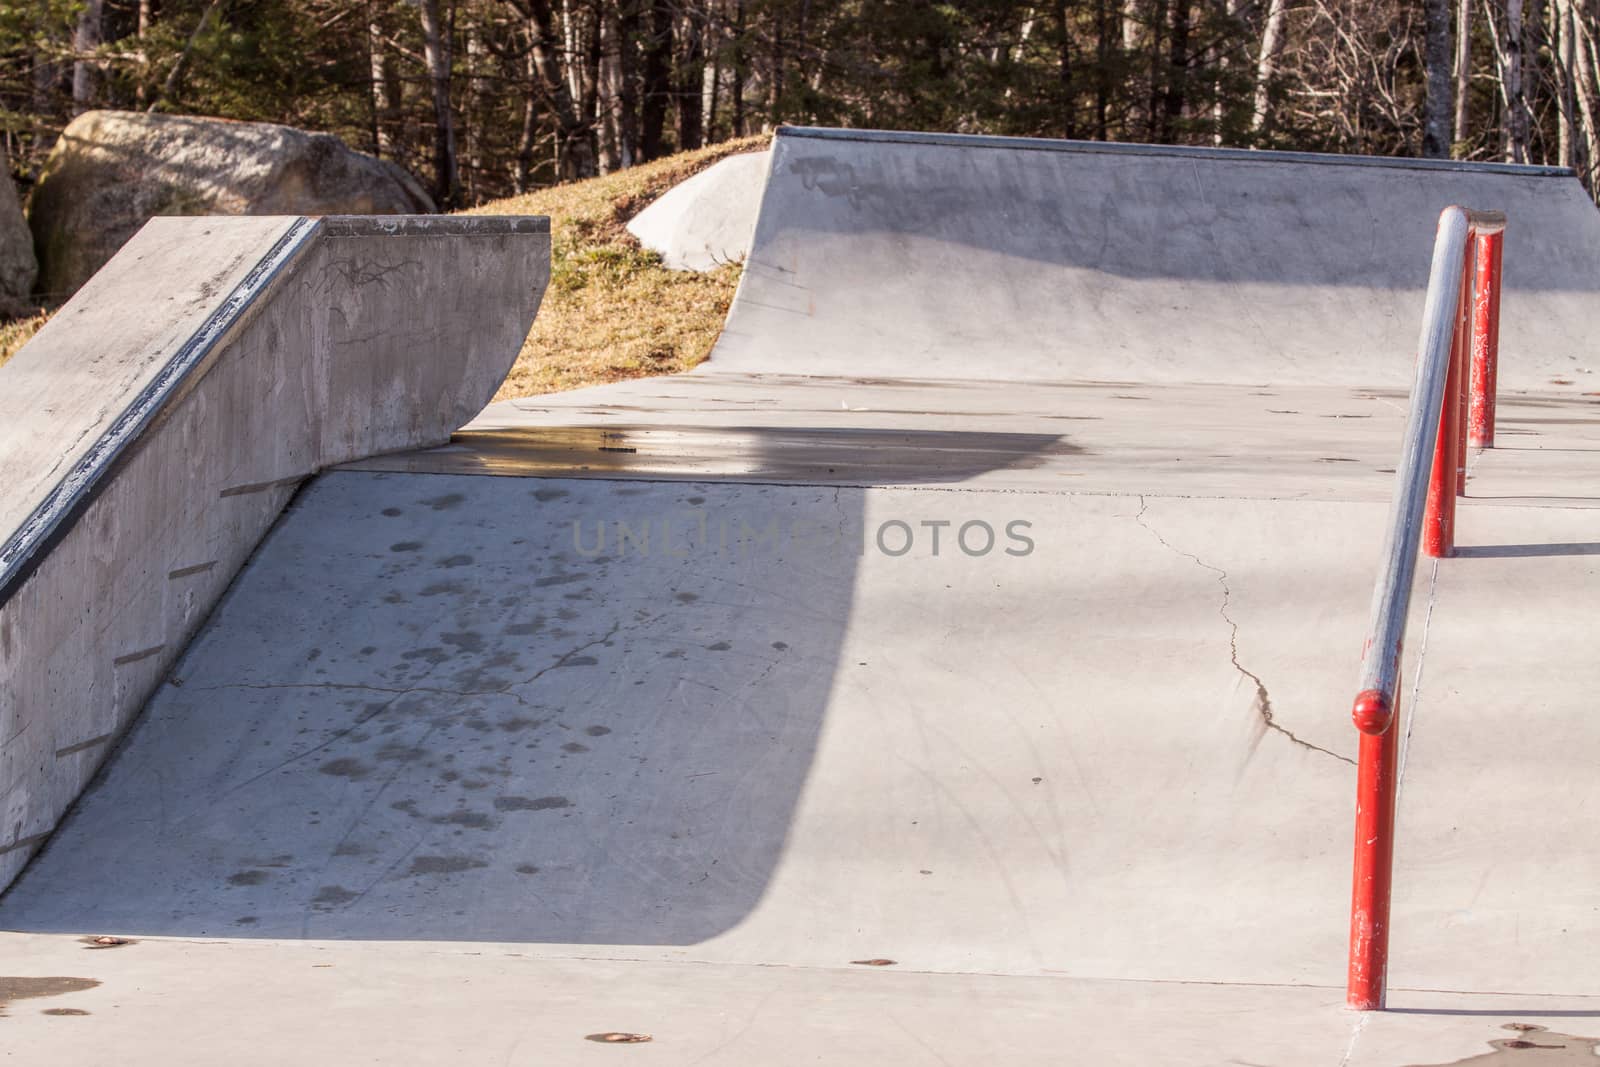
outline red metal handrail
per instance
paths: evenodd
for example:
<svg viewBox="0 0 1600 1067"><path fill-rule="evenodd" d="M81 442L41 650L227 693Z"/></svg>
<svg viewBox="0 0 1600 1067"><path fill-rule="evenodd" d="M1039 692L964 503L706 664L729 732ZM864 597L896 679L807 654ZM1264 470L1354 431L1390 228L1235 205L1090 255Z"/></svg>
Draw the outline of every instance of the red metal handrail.
<svg viewBox="0 0 1600 1067"><path fill-rule="evenodd" d="M1474 447L1493 447L1503 214L1450 207L1441 213L1431 269L1414 384L1379 581L1373 599L1371 629L1364 649L1361 686L1351 714L1360 735L1347 1005L1358 1010L1381 1010L1385 1000L1398 764L1398 706L1401 652L1418 548L1433 558L1454 556L1456 497L1465 493L1467 425Z"/></svg>

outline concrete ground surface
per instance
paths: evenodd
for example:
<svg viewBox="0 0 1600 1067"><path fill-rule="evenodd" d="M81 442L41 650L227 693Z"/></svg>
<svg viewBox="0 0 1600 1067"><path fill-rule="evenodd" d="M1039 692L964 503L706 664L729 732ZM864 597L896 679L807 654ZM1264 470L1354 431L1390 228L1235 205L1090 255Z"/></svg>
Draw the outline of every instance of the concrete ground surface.
<svg viewBox="0 0 1600 1067"><path fill-rule="evenodd" d="M1600 862L1589 807L1600 800L1591 600L1600 548L1593 396L1528 373L1504 395L1499 448L1474 457L1456 558L1422 565L1407 646L1390 1012L1355 1015L1343 1009L1356 739L1349 714L1396 458L1415 323L1398 351L1366 354L1342 381L1193 338L1192 377L1051 373L1047 362L959 369L962 335L891 373L798 375L790 358L808 334L773 335L766 365L743 333L701 373L492 405L447 447L356 462L307 482L165 682L98 782L0 904L0 1051L17 1063L575 1063L628 1058L662 1064L949 1063L1404 1065L1592 1062L1600 1042ZM820 184L813 164L787 171L781 134L751 262L782 246L788 199ZM857 194L865 241L897 222ZM896 142L847 163L896 173ZM1542 183L1564 179L1490 170L1489 187Z"/></svg>

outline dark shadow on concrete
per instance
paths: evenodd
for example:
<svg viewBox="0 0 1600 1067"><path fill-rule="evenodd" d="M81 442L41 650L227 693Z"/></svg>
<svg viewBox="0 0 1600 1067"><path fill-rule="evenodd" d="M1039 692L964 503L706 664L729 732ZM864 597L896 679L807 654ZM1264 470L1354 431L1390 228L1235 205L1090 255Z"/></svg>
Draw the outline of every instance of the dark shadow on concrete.
<svg viewBox="0 0 1600 1067"><path fill-rule="evenodd" d="M1401 1015L1480 1017L1533 1018L1600 1018L1600 1010L1548 1010L1526 1009L1477 1009L1410 1007L1399 1008L1389 1007L1384 1009L1384 1014Z"/></svg>
<svg viewBox="0 0 1600 1067"><path fill-rule="evenodd" d="M626 478L475 477L342 471L316 478L281 519L62 828L0 902L0 928L16 931L139 935L689 945L730 929L754 909L777 867L828 710L867 536L864 492L849 487ZM949 483L1063 444L1045 435L994 449L993 435L940 434L917 465L908 451L894 462L898 482ZM743 430L754 462L782 467L795 434Z"/></svg>
<svg viewBox="0 0 1600 1067"><path fill-rule="evenodd" d="M1455 555L1459 558L1514 558L1600 555L1600 542L1580 543L1530 544L1475 546L1457 546Z"/></svg>

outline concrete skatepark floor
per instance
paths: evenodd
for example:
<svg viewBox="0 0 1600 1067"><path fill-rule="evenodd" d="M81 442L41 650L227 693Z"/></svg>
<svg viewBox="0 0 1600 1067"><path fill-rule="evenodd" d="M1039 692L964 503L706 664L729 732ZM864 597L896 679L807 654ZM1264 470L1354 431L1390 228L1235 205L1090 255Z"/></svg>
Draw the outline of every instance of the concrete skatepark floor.
<svg viewBox="0 0 1600 1067"><path fill-rule="evenodd" d="M1242 350L1191 332L1187 381L1150 333L1139 378L1056 372L1072 353L996 346L953 373L983 338L908 327L902 350L834 344L843 327L819 311L814 334L762 325L814 298L823 312L862 280L808 274L821 255L776 222L792 213L827 231L826 210L862 211L882 175L938 160L943 141L850 145L793 137L793 186L771 179L753 266L718 357L696 374L493 404L444 447L357 460L305 484L165 682L106 771L0 905L0 947L13 974L4 1049L19 1062L90 1063L114 1041L119 1063L265 1061L563 1063L629 1056L658 1063L950 1062L1404 1065L1588 1061L1600 1039L1592 835L1595 663L1587 596L1600 546L1593 478L1600 434L1586 391L1547 383L1580 343L1547 325L1502 397L1502 447L1474 457L1458 558L1423 568L1410 635L1390 1011L1355 1015L1342 1008L1355 740L1348 708L1404 411L1412 292L1378 294L1396 324L1368 318L1320 340L1385 346L1331 382L1327 360L1289 360L1268 325ZM1095 346L1110 344L1118 300L1148 299L1153 281L1130 269L1132 290L1100 285ZM858 253L924 255L878 214ZM1576 283L1529 298L1582 309ZM1552 179L1488 174L1488 193ZM622 1052L603 1048L607 1033L650 1035ZM814 356L861 372L800 373ZM849 167L856 176L836 195L816 191Z"/></svg>

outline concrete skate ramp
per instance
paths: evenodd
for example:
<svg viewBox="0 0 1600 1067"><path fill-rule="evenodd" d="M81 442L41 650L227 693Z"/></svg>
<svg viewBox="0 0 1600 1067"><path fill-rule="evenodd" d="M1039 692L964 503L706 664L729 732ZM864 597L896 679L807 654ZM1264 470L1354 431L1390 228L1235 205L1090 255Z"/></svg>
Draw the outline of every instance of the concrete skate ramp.
<svg viewBox="0 0 1600 1067"><path fill-rule="evenodd" d="M783 128L774 141L770 175L743 280L711 364L716 371L911 377L1252 383L1344 383L1408 387L1436 218L1451 203L1506 211L1512 221L1505 239L1504 386L1522 389L1585 376L1600 323L1600 214L1571 172L1549 168L975 137Z"/></svg>
<svg viewBox="0 0 1600 1067"><path fill-rule="evenodd" d="M1089 280L1106 296L1099 336L1141 327L1137 287L1292 290L1306 304L1373 301L1378 283L1206 280L1200 259L1163 276L1133 241L1102 256L1118 272L1047 260L1052 238L1005 230L1036 257L983 249L981 227L944 219L966 244L882 229L981 168L1009 194L1066 183L1067 159L1107 167L1139 156L1005 142L965 154L940 138L846 139L784 132L779 150L848 151L857 174L897 174L907 204L846 192L762 218L763 239L716 360L704 371L493 404L445 447L374 457L322 473L301 491L156 691L116 757L0 905L0 951L17 974L101 980L59 1003L94 1014L61 1022L19 1005L6 1033L21 1055L75 1062L114 1042L123 1063L170 1067L180 1005L192 1060L248 1036L255 1062L283 1062L313 1045L347 1061L568 1064L636 1056L674 1065L843 1063L1324 1064L1400 1067L1464 1060L1516 1035L1600 1033L1591 814L1600 800L1592 611L1600 569L1600 421L1578 387L1504 396L1500 448L1476 458L1459 520L1462 557L1423 568L1408 641L1390 1014L1358 1021L1342 1010L1357 735L1348 716L1406 401L1403 386L1292 381L1302 367L1259 344L1237 359L1282 362L1281 385L1228 383L1233 355L1198 346L1202 384L1089 382L1040 346L997 343L1040 307L1005 295L1001 270L1035 300L1030 265L1081 304ZM1425 187L1431 180L1506 182L1536 219L1572 185L1559 176L1309 161L1278 195L1327 178ZM983 357L932 371L901 336L952 362L961 344L903 312L919 287L967 307L922 309ZM1550 276L1506 298L1582 303L1589 276ZM778 311L778 263L819 294L815 312ZM1245 168L1238 156L1155 153L1154 163ZM628 1053L586 1039L611 1030L654 1035ZM775 177L767 208L806 188L793 169ZM1414 317L1396 325L1394 360L1410 365ZM98 933L142 940L102 953L77 940ZM970 204L995 237L1001 208ZM1417 225L1421 280L1432 215Z"/></svg>
<svg viewBox="0 0 1600 1067"><path fill-rule="evenodd" d="M529 329L550 269L547 219L334 218L157 218L141 230L0 372L0 774L0 887L14 876L94 772L302 480L328 464L443 441L494 394Z"/></svg>

